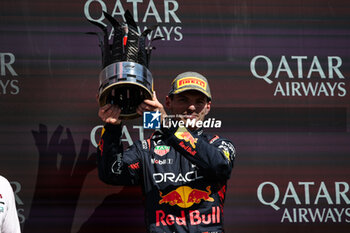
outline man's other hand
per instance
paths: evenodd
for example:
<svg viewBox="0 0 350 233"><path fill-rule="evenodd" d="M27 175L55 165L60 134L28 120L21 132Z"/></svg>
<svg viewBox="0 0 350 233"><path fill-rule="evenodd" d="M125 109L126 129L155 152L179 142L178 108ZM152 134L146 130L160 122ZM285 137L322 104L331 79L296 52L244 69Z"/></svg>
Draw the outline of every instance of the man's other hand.
<svg viewBox="0 0 350 233"><path fill-rule="evenodd" d="M156 94L156 92L154 91L152 100L146 99L145 98L144 102L139 105L137 109L137 113L142 116L144 111L159 111L161 114L161 119L163 119L167 116L166 111L165 111L163 106L158 100Z"/></svg>
<svg viewBox="0 0 350 233"><path fill-rule="evenodd" d="M117 105L107 104L99 108L98 115L102 120L103 122L112 124L116 125L121 123L121 121L119 118L121 111L121 110Z"/></svg>

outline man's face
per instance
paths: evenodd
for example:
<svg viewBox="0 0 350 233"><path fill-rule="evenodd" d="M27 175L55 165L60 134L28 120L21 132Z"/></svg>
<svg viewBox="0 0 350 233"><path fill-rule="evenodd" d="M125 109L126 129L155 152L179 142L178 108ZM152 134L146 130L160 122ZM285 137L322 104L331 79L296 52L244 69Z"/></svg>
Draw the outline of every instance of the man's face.
<svg viewBox="0 0 350 233"><path fill-rule="evenodd" d="M209 113L210 109L211 103L203 93L196 91L190 90L192 91L187 91L177 94L173 95L171 99L168 95L166 98L166 105L173 115L182 115L179 119L185 121L188 119L197 121L199 120L204 121L205 116ZM194 129L189 128L193 131Z"/></svg>

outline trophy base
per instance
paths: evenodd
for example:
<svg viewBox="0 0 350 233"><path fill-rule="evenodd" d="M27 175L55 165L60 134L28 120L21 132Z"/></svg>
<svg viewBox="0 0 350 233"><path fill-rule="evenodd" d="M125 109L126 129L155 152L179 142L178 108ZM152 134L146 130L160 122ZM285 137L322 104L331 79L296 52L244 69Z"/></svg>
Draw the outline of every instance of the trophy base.
<svg viewBox="0 0 350 233"><path fill-rule="evenodd" d="M153 94L145 87L134 82L118 82L112 84L108 86L103 90L99 96L99 102L100 106L105 106L103 105L109 104L118 105L121 109L120 119L135 119L141 116L136 112L137 107L146 99L152 99Z"/></svg>

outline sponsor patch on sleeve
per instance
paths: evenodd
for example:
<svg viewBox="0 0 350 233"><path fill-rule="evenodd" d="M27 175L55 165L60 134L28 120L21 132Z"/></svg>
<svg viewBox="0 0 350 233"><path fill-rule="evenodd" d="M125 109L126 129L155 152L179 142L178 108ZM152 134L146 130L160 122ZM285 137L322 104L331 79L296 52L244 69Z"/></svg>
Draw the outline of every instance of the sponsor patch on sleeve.
<svg viewBox="0 0 350 233"><path fill-rule="evenodd" d="M148 142L146 140L142 140L142 149L147 150L148 148Z"/></svg>
<svg viewBox="0 0 350 233"><path fill-rule="evenodd" d="M219 140L219 136L215 135L209 142L211 144L213 144L218 138Z"/></svg>
<svg viewBox="0 0 350 233"><path fill-rule="evenodd" d="M198 140L198 138L194 138L191 133L187 131L187 129L183 127L179 127L175 134L175 135L178 139L183 140L186 142L189 142L192 148L196 148L196 144Z"/></svg>
<svg viewBox="0 0 350 233"><path fill-rule="evenodd" d="M235 156L235 150L234 146L230 143L225 141L222 141L218 148L223 152L228 161L232 161Z"/></svg>

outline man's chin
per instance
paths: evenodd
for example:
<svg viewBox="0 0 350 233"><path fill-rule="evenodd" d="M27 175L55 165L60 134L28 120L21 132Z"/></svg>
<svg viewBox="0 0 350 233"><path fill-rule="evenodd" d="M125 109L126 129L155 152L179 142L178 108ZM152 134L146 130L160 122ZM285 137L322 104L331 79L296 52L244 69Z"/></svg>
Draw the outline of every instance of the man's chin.
<svg viewBox="0 0 350 233"><path fill-rule="evenodd" d="M185 118L184 121L186 122L193 123L194 121L194 125L198 120L198 118L194 117L190 117L192 118Z"/></svg>
<svg viewBox="0 0 350 233"><path fill-rule="evenodd" d="M199 119L199 118L195 116L196 117L183 117L176 119L179 121L183 122L183 124L188 130L193 131L197 129L198 129L197 124L198 121L201 121L201 119Z"/></svg>

